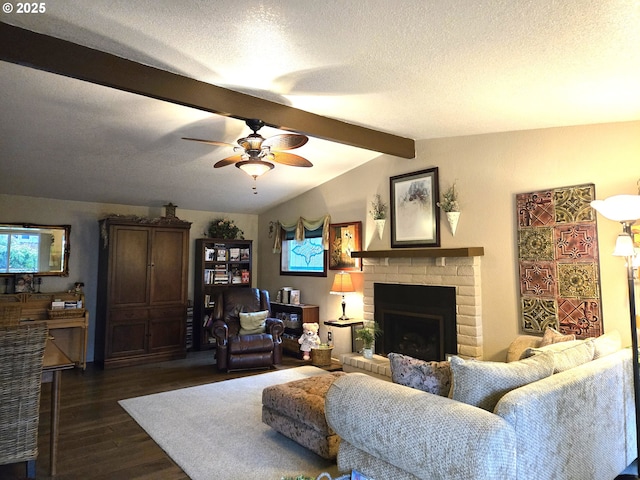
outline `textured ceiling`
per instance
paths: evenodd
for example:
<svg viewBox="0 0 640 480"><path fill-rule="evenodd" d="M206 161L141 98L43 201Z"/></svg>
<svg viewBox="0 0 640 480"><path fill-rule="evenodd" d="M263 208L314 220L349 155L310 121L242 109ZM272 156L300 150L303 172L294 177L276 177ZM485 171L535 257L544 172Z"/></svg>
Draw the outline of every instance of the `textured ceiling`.
<svg viewBox="0 0 640 480"><path fill-rule="evenodd" d="M410 138L419 139L547 127L640 119L640 3L636 0L499 0L485 1L453 0L283 0L275 1L211 0L87 1L59 0L46 3L45 14L0 13L0 21L121 56L144 64L337 119ZM77 200L155 206L171 201L182 208L218 211L256 213L288 199L376 157L377 153L312 138L308 144L295 152L315 163L310 170L280 165L257 181L259 195L251 194L252 180L234 167L213 170L214 162L231 154L230 150L181 140L182 135L232 142L250 132L240 121L0 61L0 192ZM261 132L265 137L278 132L265 128Z"/></svg>

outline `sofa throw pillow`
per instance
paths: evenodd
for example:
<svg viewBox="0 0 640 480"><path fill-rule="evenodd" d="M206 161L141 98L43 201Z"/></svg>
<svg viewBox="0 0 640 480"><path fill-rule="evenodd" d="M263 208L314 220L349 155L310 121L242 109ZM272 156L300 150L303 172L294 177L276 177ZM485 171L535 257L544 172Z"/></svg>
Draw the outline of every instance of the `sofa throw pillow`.
<svg viewBox="0 0 640 480"><path fill-rule="evenodd" d="M553 344L538 348L531 348L525 351L524 355L529 356L545 353L552 353L554 361L554 373L565 371L593 360L594 357L595 347L593 339L578 340Z"/></svg>
<svg viewBox="0 0 640 480"><path fill-rule="evenodd" d="M266 332L266 319L269 315L269 311L260 311L256 312L239 312L240 322L240 326L239 334L244 335L257 334Z"/></svg>
<svg viewBox="0 0 640 480"><path fill-rule="evenodd" d="M560 352L571 347L582 344L585 340L572 340L570 341L562 342L548 345L544 346L530 347L524 350L521 355L520 359L528 358L539 353L548 352Z"/></svg>
<svg viewBox="0 0 640 480"><path fill-rule="evenodd" d="M453 381L451 398L492 412L502 396L512 390L541 379L552 375L554 366L552 353L545 353L522 360L508 363L471 360L465 360L454 355L450 360Z"/></svg>
<svg viewBox="0 0 640 480"><path fill-rule="evenodd" d="M418 359L405 355L397 353L389 353L387 356L390 362L391 376L393 382L402 385L420 390L437 395L444 396L448 396L451 386L451 373L450 362L446 361L426 361Z"/></svg>
<svg viewBox="0 0 640 480"><path fill-rule="evenodd" d="M569 341L576 340L575 334L566 334L566 335L551 327L547 327L541 340L540 347L552 344Z"/></svg>
<svg viewBox="0 0 640 480"><path fill-rule="evenodd" d="M622 349L622 343L620 334L616 329L614 331L607 333L593 339L595 349L594 356L595 360L604 356L609 355Z"/></svg>

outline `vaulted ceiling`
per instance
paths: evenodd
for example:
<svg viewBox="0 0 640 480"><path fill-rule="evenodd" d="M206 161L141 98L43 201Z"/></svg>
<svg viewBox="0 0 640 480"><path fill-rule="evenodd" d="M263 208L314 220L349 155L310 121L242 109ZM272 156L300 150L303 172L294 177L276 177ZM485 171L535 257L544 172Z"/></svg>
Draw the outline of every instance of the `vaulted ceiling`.
<svg viewBox="0 0 640 480"><path fill-rule="evenodd" d="M43 2L45 12L28 14L5 10L0 16L0 33L6 36L0 48L0 193L96 202L160 206L170 201L182 208L256 214L381 155L407 156L359 141L380 135L396 146L410 140L536 128L640 119L640 3L636 0L443 1L425 0L276 0L272 1L214 0L81 1ZM232 166L213 170L213 163L232 154L232 149L184 141L181 137L199 137L231 143L250 132L242 119L257 111L270 126L259 131L265 136L292 130L309 134L310 142L295 152L315 164L308 169L280 165L257 180L258 195L252 195L252 179ZM107 86L76 78L68 70L81 70L89 63L79 54L60 62L57 56L27 49L31 32L43 34L46 41L58 39L133 62L141 68L122 77L128 88ZM49 66L31 65L38 53ZM152 70L165 74L155 85ZM165 96L144 95L158 87ZM167 74L181 81L166 83ZM61 54L76 50L57 47ZM226 95L227 90L250 95ZM16 9L18 2L5 2Z"/></svg>

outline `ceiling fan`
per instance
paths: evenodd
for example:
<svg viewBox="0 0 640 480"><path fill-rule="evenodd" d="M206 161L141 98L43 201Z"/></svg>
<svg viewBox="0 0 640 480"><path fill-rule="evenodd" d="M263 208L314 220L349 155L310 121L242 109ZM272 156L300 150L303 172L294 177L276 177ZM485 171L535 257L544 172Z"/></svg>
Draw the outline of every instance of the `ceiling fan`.
<svg viewBox="0 0 640 480"><path fill-rule="evenodd" d="M223 159L214 164L214 168L218 168L233 164L255 179L261 175L274 168L273 162L299 167L312 167L312 163L303 157L284 151L299 148L307 143L308 137L301 134L282 134L273 136L266 139L256 132L265 125L263 121L256 119L247 119L246 124L254 132L245 137L237 140L238 146L223 142L193 138L181 137L186 140L201 142L216 146L228 146L233 147L237 154Z"/></svg>

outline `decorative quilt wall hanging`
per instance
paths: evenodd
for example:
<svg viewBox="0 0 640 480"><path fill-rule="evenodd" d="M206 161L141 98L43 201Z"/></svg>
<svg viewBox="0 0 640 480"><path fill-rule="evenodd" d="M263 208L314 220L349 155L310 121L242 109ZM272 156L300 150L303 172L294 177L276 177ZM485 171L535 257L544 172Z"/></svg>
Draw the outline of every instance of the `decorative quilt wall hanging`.
<svg viewBox="0 0 640 480"><path fill-rule="evenodd" d="M595 337L603 334L596 215L590 203L595 197L595 184L587 184L516 195L518 226L519 279L521 303L521 324L524 332L543 333L548 325L566 334L575 334L577 338Z"/></svg>

